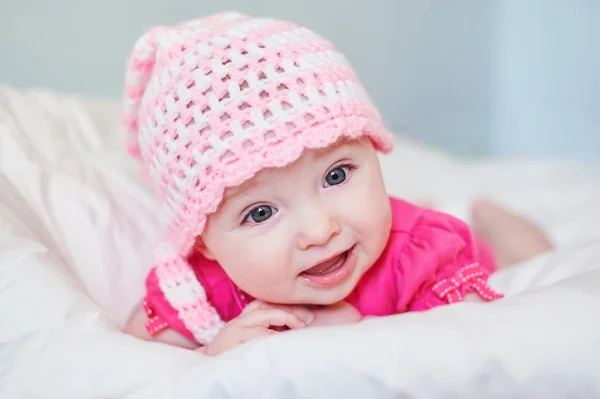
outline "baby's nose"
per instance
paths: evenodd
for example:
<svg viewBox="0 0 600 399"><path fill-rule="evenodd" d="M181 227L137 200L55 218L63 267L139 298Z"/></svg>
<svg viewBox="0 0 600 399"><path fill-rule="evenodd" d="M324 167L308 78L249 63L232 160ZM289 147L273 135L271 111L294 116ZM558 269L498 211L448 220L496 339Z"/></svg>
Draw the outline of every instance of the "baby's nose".
<svg viewBox="0 0 600 399"><path fill-rule="evenodd" d="M341 226L335 218L325 212L320 212L315 217L309 218L304 221L298 235L298 247L304 251L312 246L322 246L327 244L330 240L341 232Z"/></svg>

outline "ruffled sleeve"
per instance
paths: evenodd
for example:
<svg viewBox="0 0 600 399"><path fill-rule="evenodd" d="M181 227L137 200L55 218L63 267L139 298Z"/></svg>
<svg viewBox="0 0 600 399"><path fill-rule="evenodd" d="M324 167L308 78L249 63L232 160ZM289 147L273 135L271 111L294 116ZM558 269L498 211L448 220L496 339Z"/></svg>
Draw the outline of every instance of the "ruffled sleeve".
<svg viewBox="0 0 600 399"><path fill-rule="evenodd" d="M187 329L185 325L178 317L178 313L174 308L167 300L164 293L160 287L156 272L156 268L152 268L149 273L146 280L146 295L143 301L143 307L148 319L145 326L149 334L154 336L167 329L172 329L190 340L195 341L193 334Z"/></svg>
<svg viewBox="0 0 600 399"><path fill-rule="evenodd" d="M466 293L474 292L487 301L498 299L503 296L495 292L488 284L489 275L497 269L492 252L484 242L476 238L467 224L458 219L446 214L431 210L423 210L414 225L396 263L399 274L397 281L398 294L396 308L397 313L409 311L421 311L448 304L462 301Z"/></svg>
<svg viewBox="0 0 600 399"><path fill-rule="evenodd" d="M143 301L143 305L147 316L146 328L151 335L155 335L166 329L170 328L191 340L201 344L205 344L211 341L224 324L217 311L208 299L204 288L197 279L189 263L183 257L176 256L161 259L149 273L146 280L146 295Z"/></svg>

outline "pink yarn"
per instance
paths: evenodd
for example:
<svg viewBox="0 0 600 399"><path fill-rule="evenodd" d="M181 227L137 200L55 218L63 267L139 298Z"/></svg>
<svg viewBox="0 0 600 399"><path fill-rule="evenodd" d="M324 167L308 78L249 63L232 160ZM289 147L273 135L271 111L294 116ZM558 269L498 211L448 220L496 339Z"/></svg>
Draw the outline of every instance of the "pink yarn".
<svg viewBox="0 0 600 399"><path fill-rule="evenodd" d="M139 39L135 46L126 76L124 122L128 135L128 149L132 155L142 159L146 173L154 185L161 201L167 228L157 271L169 300L188 328L200 342L209 340L219 322L215 312L208 310L203 289L193 276L185 259L204 227L208 215L216 210L227 188L240 185L264 168L284 166L296 160L306 148L324 148L342 137L353 138L368 135L378 150L386 152L392 148L393 137L385 128L378 113L345 57L330 43L309 30L288 22L265 18L253 18L235 13L222 13L170 27L154 27Z"/></svg>

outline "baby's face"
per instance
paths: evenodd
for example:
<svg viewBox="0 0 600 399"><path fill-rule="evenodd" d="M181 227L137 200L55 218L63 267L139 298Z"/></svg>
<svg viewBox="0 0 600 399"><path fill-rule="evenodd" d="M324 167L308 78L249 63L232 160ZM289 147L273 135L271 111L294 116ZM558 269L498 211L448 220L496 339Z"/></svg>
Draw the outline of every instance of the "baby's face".
<svg viewBox="0 0 600 399"><path fill-rule="evenodd" d="M384 185L376 152L368 138L352 142L344 141L326 149L305 151L299 160L287 167L264 170L241 186L229 189L218 211L210 216L203 234L201 247L206 257L216 260L236 284L244 291L258 299L274 303L291 304L331 304L343 299L350 293L366 270L380 257L389 236L391 221L391 208Z"/></svg>

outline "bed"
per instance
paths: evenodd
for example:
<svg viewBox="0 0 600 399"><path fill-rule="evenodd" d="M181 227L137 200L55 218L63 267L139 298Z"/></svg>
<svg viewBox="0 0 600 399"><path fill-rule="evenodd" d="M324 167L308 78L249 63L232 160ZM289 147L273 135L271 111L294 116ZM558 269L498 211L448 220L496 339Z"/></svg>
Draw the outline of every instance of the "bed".
<svg viewBox="0 0 600 399"><path fill-rule="evenodd" d="M484 194L530 217L546 229L557 246L556 250L493 275L492 286L508 295L505 299L489 304L464 303L427 312L375 319L356 325L291 332L244 345L217 358L207 358L194 352L138 340L119 332L141 297L152 245L158 234L154 202L135 163L124 155L118 103L43 90L24 91L0 85L0 398L237 398L241 397L288 398L349 397L455 398L531 398L600 397L600 170L597 165L557 159L463 159L399 137L396 152L381 159L389 192L413 200L432 200L437 207L468 220L468 201Z"/></svg>

